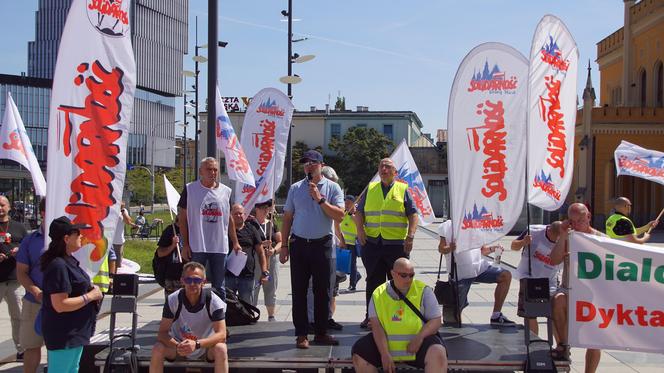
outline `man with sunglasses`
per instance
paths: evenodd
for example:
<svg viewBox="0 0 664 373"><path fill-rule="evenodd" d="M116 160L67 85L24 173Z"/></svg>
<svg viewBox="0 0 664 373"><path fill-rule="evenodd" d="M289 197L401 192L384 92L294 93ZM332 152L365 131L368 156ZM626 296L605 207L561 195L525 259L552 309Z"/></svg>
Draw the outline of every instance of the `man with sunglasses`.
<svg viewBox="0 0 664 373"><path fill-rule="evenodd" d="M162 317L157 336L157 342L153 347L149 372L154 373L163 372L164 359L171 361L178 359L194 360L204 357L209 362L214 362L214 373L228 372L228 359L226 341L226 334L225 313L226 305L222 299L209 289L203 289L205 281L205 269L202 264L195 262L190 262L184 265L182 273L182 281L184 288L172 293L164 305Z"/></svg>
<svg viewBox="0 0 664 373"><path fill-rule="evenodd" d="M380 161L378 172L381 182L371 182L358 204L356 212L353 218L357 228L357 238L362 248L362 259L367 272L366 299L367 308L373 291L390 277L390 270L396 259L403 257L409 257L411 251L418 222L417 209L409 192L407 183L396 181L397 171L394 161L389 158L385 158ZM369 325L369 318L367 316L360 326L366 329Z"/></svg>
<svg viewBox="0 0 664 373"><path fill-rule="evenodd" d="M282 230L282 237L288 240L288 245L282 245L279 259L282 264L291 259L291 277L293 312L297 348L304 349L309 347L307 332L308 325L307 306L307 290L310 278L313 277L314 306L314 327L315 335L313 343L323 345L338 345L338 341L327 333L330 297L329 289L331 272L330 263L333 248L332 239L334 232L333 221L342 221L344 212L343 194L338 184L322 176L323 158L319 152L312 150L306 151L300 161L304 166L305 178L290 186L284 210Z"/></svg>
<svg viewBox="0 0 664 373"><path fill-rule="evenodd" d="M432 289L423 282L414 279L415 274L413 264L407 258L399 258L395 262L391 271L391 280L376 288L369 303L369 316L372 327L372 332L359 339L352 347L352 358L355 371L360 373L369 372L377 372L377 367L382 367L384 372L395 372L395 361L402 361L428 372L447 372L446 348L438 333L441 323L441 310Z"/></svg>

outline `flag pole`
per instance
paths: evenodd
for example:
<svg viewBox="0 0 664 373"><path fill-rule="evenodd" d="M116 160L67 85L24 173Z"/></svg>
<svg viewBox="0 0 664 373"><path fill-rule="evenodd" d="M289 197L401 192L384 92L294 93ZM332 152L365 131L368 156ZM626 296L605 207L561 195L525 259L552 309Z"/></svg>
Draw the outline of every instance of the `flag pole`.
<svg viewBox="0 0 664 373"><path fill-rule="evenodd" d="M659 221L664 213L664 207L660 212L656 219L655 220L655 221ZM646 233L648 234L652 231L653 227L651 226Z"/></svg>

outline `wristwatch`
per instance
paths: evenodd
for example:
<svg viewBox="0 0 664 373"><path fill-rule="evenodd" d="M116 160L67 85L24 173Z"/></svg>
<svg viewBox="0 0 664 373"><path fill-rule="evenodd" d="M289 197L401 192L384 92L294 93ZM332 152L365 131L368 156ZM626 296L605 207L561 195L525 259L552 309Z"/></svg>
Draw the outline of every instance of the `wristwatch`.
<svg viewBox="0 0 664 373"><path fill-rule="evenodd" d="M195 345L195 349L200 349L201 347L200 341L198 340L196 340Z"/></svg>
<svg viewBox="0 0 664 373"><path fill-rule="evenodd" d="M268 277L270 274L270 272L268 271L263 271L262 274L263 277Z"/></svg>
<svg viewBox="0 0 664 373"><path fill-rule="evenodd" d="M414 239L414 235L407 235L407 237L405 238L410 239Z"/></svg>
<svg viewBox="0 0 664 373"><path fill-rule="evenodd" d="M322 197L318 202L319 206L320 205L326 202L326 198L324 197Z"/></svg>

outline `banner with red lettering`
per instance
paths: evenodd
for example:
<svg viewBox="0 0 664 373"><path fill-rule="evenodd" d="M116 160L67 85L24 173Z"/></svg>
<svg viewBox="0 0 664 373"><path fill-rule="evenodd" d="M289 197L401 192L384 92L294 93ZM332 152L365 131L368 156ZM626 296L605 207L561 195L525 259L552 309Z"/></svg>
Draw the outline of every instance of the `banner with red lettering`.
<svg viewBox="0 0 664 373"><path fill-rule="evenodd" d="M408 184L408 189L412 198L417 208L420 222L421 225L427 225L434 222L435 217L427 192L420 173L409 149L406 141L404 138L393 152L390 157L393 161L397 169L396 182L400 182ZM377 172L370 182L381 181Z"/></svg>
<svg viewBox="0 0 664 373"><path fill-rule="evenodd" d="M46 182L38 162L18 109L13 100L10 92L7 92L7 96L4 116L0 130L0 158L12 160L24 166L31 174L36 195L46 196Z"/></svg>
<svg viewBox="0 0 664 373"><path fill-rule="evenodd" d="M549 211L557 210L564 202L572 182L573 172L573 164L574 138L576 115L578 51L575 41L562 21L554 16L548 15L543 17L536 29L533 39L530 56L528 112L528 203Z"/></svg>
<svg viewBox="0 0 664 373"><path fill-rule="evenodd" d="M457 72L452 88L448 113L448 164L452 223L454 239L457 244L457 250L464 251L494 242L508 233L516 222L522 210L524 198L525 157L526 87L528 64L524 56L512 47L499 43L485 43L474 48L463 60Z"/></svg>
<svg viewBox="0 0 664 373"><path fill-rule="evenodd" d="M216 110L217 114L216 127L216 147L224 152L225 158L226 169L231 180L237 181L251 186L255 185L255 179L246 157L244 150L235 132L222 100L218 85L216 88Z"/></svg>
<svg viewBox="0 0 664 373"><path fill-rule="evenodd" d="M274 88L265 88L258 92L252 99L245 114L241 135L241 144L246 154L250 169L254 172L255 186L237 182L235 192L235 201L243 205L248 214L255 204L266 201L273 198L274 193L281 183L283 176L287 140L290 129L294 107L289 98L282 92Z"/></svg>
<svg viewBox="0 0 664 373"><path fill-rule="evenodd" d="M83 247L74 254L90 276L107 275L101 266L105 262L118 220L126 170L126 146L132 113L136 79L136 69L131 41L130 0L112 2L108 0L73 0L60 42L54 77L49 118L47 183L46 228L54 218L65 215L75 223L87 226L81 230ZM102 291L109 286L99 282Z"/></svg>
<svg viewBox="0 0 664 373"><path fill-rule="evenodd" d="M569 344L575 347L664 353L664 307L662 301L664 297L664 252L658 247L637 244L605 237L572 232L569 239L570 257L570 284L568 308L569 322Z"/></svg>
<svg viewBox="0 0 664 373"><path fill-rule="evenodd" d="M660 184L664 184L664 152L647 149L641 147L623 140L614 153L616 168L617 172L617 176L625 175L643 178Z"/></svg>

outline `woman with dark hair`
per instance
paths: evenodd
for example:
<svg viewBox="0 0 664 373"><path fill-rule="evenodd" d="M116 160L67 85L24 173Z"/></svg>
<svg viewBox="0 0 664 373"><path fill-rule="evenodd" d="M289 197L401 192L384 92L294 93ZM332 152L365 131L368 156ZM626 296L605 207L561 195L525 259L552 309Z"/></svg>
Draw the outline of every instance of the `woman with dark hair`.
<svg viewBox="0 0 664 373"><path fill-rule="evenodd" d="M91 284L90 278L84 270L79 267L79 263L71 254L81 248L81 237L80 230L84 225L73 225L67 217L63 216L54 220L49 227L49 236L51 240L47 250L41 256L41 268L44 273L43 284L42 332L47 349L49 371L66 373L73 372L78 372L83 346L88 344L93 333L98 309L97 302L102 299L102 294L98 287Z"/></svg>

